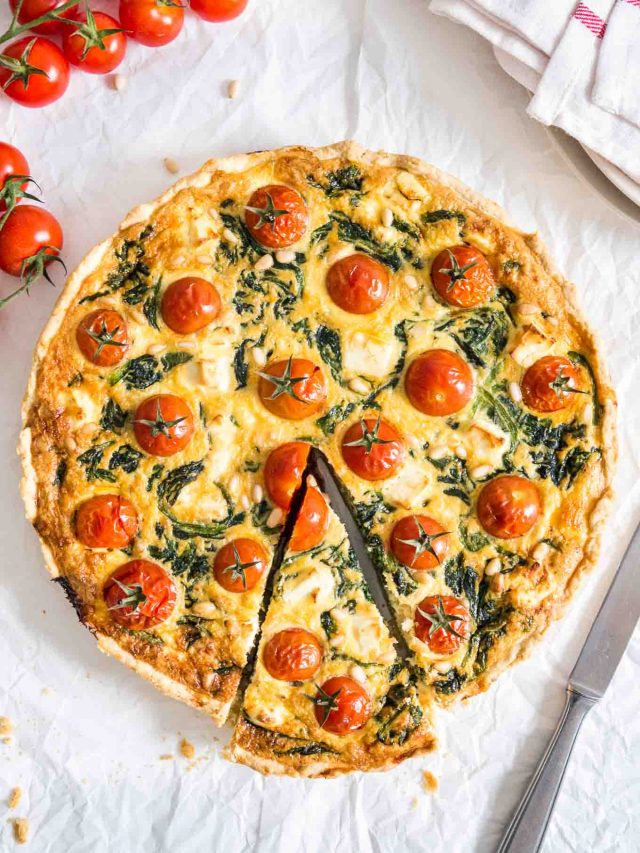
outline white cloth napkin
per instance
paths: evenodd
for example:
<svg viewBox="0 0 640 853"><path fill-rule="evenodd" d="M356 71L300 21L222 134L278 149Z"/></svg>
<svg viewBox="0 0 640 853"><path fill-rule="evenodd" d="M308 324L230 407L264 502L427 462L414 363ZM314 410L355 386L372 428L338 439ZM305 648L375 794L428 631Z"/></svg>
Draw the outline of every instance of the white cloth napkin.
<svg viewBox="0 0 640 853"><path fill-rule="evenodd" d="M591 97L607 20L615 0L589 0L589 4L568 0L431 0L430 9L474 29L490 41L507 71L534 92L527 113L545 124L559 126L582 143L615 165L633 180L640 183L640 128L596 103ZM617 87L610 75L611 64L602 74L610 90ZM640 77L625 82L638 90ZM636 43L633 53L640 53L640 43ZM627 0L633 7L640 0Z"/></svg>
<svg viewBox="0 0 640 853"><path fill-rule="evenodd" d="M621 116L636 126L640 126L640 0L617 0L608 18L606 30L600 49L594 87L592 93L592 100L604 110Z"/></svg>

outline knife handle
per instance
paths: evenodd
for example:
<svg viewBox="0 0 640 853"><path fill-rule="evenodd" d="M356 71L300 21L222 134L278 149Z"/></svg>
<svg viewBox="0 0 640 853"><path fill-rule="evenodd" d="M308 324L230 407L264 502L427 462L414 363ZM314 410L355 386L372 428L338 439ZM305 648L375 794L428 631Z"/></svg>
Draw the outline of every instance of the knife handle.
<svg viewBox="0 0 640 853"><path fill-rule="evenodd" d="M565 706L553 736L515 813L498 848L497 853L535 853L540 849L551 814L577 734L586 715L593 706L596 700L582 695L568 688Z"/></svg>

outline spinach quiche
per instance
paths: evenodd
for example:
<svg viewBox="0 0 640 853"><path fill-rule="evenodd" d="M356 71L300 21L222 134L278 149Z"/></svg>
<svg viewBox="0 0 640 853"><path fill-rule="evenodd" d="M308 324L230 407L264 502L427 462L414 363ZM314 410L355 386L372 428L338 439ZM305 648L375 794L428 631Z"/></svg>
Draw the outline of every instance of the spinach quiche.
<svg viewBox="0 0 640 853"><path fill-rule="evenodd" d="M296 147L213 160L154 202L133 210L115 235L93 250L70 277L38 345L24 404L20 447L24 504L42 542L46 564L101 647L165 691L224 723L241 684L236 725L227 755L264 772L316 776L388 767L434 747L433 708L482 691L560 615L582 574L595 563L615 458L615 400L592 335L574 305L573 288L554 269L538 238L510 227L502 211L449 176L411 157L368 152L351 142L318 149ZM317 484L308 487L285 558L275 567L271 560L312 444L322 448L347 489L414 662L400 662L343 529Z"/></svg>

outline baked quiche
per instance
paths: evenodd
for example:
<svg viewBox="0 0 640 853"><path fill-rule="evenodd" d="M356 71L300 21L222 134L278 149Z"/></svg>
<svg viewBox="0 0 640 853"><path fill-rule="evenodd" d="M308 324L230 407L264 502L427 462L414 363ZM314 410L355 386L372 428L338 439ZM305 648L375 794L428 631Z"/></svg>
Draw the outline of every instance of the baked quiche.
<svg viewBox="0 0 640 853"><path fill-rule="evenodd" d="M70 277L38 346L24 403L20 449L24 470L21 493L42 543L47 565L102 648L168 693L225 722L244 672L243 697L229 756L263 771L314 776L385 767L433 747L432 707L479 692L524 653L566 605L580 577L595 561L615 457L615 400L593 338L574 305L573 288L555 271L538 239L506 224L504 212L451 177L411 157L368 152L351 142L318 149L296 147L213 160L154 202L132 211L115 235L93 250ZM340 523L319 488L309 485L285 559L273 566L274 551L312 444L323 450L347 490L414 661L401 663Z"/></svg>

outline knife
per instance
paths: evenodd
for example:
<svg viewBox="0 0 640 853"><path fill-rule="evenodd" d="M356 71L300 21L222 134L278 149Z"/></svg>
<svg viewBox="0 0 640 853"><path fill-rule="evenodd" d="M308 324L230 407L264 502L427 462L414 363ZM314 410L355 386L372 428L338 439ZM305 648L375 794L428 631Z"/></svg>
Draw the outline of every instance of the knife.
<svg viewBox="0 0 640 853"><path fill-rule="evenodd" d="M362 532L350 498L325 455L317 447L311 447L309 452L306 473L313 475L321 491L326 495L333 510L346 530L349 542L354 552L374 602L395 642L397 656L405 662L411 660L413 656L403 635L399 629L393 615L385 585L372 559L364 536Z"/></svg>
<svg viewBox="0 0 640 853"><path fill-rule="evenodd" d="M640 615L640 584L638 580L638 569L640 565L640 525L636 530L591 629L568 681L566 703L555 731L526 791L498 847L498 853L534 853L540 849L551 814L578 731L587 713L604 695L628 644Z"/></svg>

